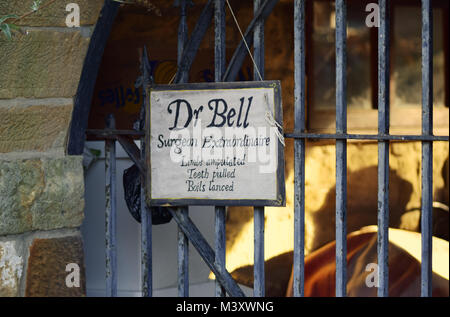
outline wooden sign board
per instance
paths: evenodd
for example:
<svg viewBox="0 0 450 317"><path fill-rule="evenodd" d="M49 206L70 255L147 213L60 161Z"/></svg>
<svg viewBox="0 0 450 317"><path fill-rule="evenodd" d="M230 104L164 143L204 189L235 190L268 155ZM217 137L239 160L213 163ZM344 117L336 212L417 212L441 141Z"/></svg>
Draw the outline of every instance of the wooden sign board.
<svg viewBox="0 0 450 317"><path fill-rule="evenodd" d="M147 89L146 146L146 162L147 166L146 189L147 204L154 206L183 205L216 205L285 206L284 153L284 147L282 143L282 113L281 90L279 81L263 81L257 82L209 83L168 85L154 85Z"/></svg>

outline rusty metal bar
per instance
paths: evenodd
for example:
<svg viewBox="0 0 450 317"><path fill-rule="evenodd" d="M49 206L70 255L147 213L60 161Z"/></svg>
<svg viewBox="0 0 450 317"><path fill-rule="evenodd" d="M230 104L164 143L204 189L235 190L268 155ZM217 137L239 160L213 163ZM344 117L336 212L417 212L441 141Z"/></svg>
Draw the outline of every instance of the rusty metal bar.
<svg viewBox="0 0 450 317"><path fill-rule="evenodd" d="M117 297L117 254L116 249L117 245L116 238L116 176L116 149L115 140L105 140L105 197L106 201L105 224L105 233L106 237L105 241L106 245L106 296L111 297ZM111 114L106 117L106 129L115 129L115 121L114 116Z"/></svg>
<svg viewBox="0 0 450 317"><path fill-rule="evenodd" d="M225 272L226 268L226 206L215 206L215 265L221 272ZM225 290L216 278L215 293L215 297L225 297L226 295Z"/></svg>
<svg viewBox="0 0 450 317"><path fill-rule="evenodd" d="M151 297L153 292L152 265L152 215L151 210L147 206L145 196L145 175L141 174L141 243L141 260L142 288L142 297ZM144 138L141 139L141 154L143 158L145 155L145 146Z"/></svg>
<svg viewBox="0 0 450 317"><path fill-rule="evenodd" d="M388 297L388 284L389 270L388 266L389 260L388 256L389 236L389 159L389 140L383 140L378 142L378 242L377 246L378 266L378 279L379 283L377 292L379 297ZM389 27L388 0L379 0L379 13L380 25L378 29L378 133L381 135L389 134L390 114L390 109L389 98L390 94L389 87Z"/></svg>
<svg viewBox="0 0 450 317"><path fill-rule="evenodd" d="M215 0L215 10L214 14L215 26L215 81L218 82L222 81L222 76L225 70L226 59L225 58L226 54L225 39L226 34L225 31L226 27L225 10L225 0ZM221 272L225 272L226 262L226 206L215 206L215 265ZM222 297L226 296L225 290L217 279L216 281L215 292L216 297Z"/></svg>
<svg viewBox="0 0 450 317"><path fill-rule="evenodd" d="M346 139L338 139L336 142L336 234L336 296L341 297L346 296L346 256L347 252L346 239L347 189L347 143ZM346 73L347 68L346 63L346 4L345 0L336 0L335 6L336 8L336 134L343 134L347 132L347 107L346 92L347 88Z"/></svg>
<svg viewBox="0 0 450 317"><path fill-rule="evenodd" d="M296 139L294 142L294 204L294 228L293 291L294 296L304 296L304 256L305 234L305 157L305 139ZM305 97L305 32L305 0L295 0L294 5L294 79L295 83L294 92L294 120L295 130L304 133L306 128Z"/></svg>
<svg viewBox="0 0 450 317"><path fill-rule="evenodd" d="M133 137L140 137L145 136L145 132L143 131L127 130L107 129L103 130L99 129L87 129L86 131L86 135L92 135L96 137L103 138L116 138L117 135L121 135Z"/></svg>
<svg viewBox="0 0 450 317"><path fill-rule="evenodd" d="M265 279L264 256L264 207L254 207L254 279L253 292L255 297L265 297ZM264 80L264 24L265 20L261 19L255 24L254 35L254 58L255 62L254 77L257 80ZM254 13L256 16L261 5L261 0L254 0ZM263 78L259 78L260 75Z"/></svg>
<svg viewBox="0 0 450 317"><path fill-rule="evenodd" d="M188 30L186 20L186 13L188 2L187 0L180 0L180 21L178 33L178 71L174 82L182 83L187 82L190 68L189 60L191 63L192 61L188 56L184 57L185 51L189 45L187 44L188 38ZM189 240L179 225L178 230L178 297L189 297ZM205 14L209 16L209 11L210 1L209 1L202 13L198 23L196 29L191 37L189 44L195 43L198 40L197 48L200 43L200 39L196 39L203 33L197 30L202 29L204 23L200 25L201 19L205 18ZM188 217L188 206L183 206L179 208L180 214L184 217ZM207 19L210 20L211 16ZM194 52L192 59L195 55ZM188 51L189 54L192 51ZM186 62L187 64L182 64Z"/></svg>
<svg viewBox="0 0 450 317"><path fill-rule="evenodd" d="M421 173L422 179L422 204L421 223L422 245L421 284L421 297L432 297L432 211L433 189L433 143L430 141L422 141L422 169ZM431 0L422 0L422 134L428 136L433 135L433 30L432 28L433 24Z"/></svg>
<svg viewBox="0 0 450 317"><path fill-rule="evenodd" d="M117 135L116 138L119 142L122 147L128 155L130 158L136 165L142 174L145 174L145 167L144 162L141 158L145 157L144 156L144 152L143 154L136 145L131 137L122 135ZM141 138L141 142L143 142L144 138Z"/></svg>
<svg viewBox="0 0 450 317"><path fill-rule="evenodd" d="M189 295L189 242L188 238L179 225L178 228L178 297L188 297ZM188 217L188 206L185 206L178 208L178 212L184 217Z"/></svg>

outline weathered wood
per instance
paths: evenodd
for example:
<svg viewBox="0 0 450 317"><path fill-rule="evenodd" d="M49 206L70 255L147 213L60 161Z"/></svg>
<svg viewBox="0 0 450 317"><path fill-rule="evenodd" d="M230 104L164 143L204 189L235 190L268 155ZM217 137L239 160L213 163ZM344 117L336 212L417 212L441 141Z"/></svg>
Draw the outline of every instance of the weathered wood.
<svg viewBox="0 0 450 317"><path fill-rule="evenodd" d="M91 37L89 46L85 60L74 102L74 108L71 123L67 151L69 155L82 155L84 147L85 137L85 132L88 124L88 120L90 111L92 98L97 78L98 71L102 60L104 49L120 4L118 2L110 0L105 0L104 4Z"/></svg>

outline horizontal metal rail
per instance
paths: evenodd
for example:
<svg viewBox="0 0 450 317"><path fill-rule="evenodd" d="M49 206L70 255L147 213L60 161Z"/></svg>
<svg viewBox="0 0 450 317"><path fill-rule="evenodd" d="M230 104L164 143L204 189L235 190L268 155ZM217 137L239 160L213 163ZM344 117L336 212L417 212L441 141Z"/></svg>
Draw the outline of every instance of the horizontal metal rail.
<svg viewBox="0 0 450 317"><path fill-rule="evenodd" d="M90 135L102 138L115 138L117 135L141 137L145 136L145 131L127 130L109 129L105 130L99 129L87 129L86 131L86 135Z"/></svg>
<svg viewBox="0 0 450 317"><path fill-rule="evenodd" d="M283 134L286 138L301 139L336 139L369 140L412 141L449 141L449 136L421 135L393 135L389 134L385 135L375 134L337 134L315 133L303 133L292 132ZM85 131L87 135L93 135L99 138L109 139L110 138L116 138L117 135L127 136L134 137L132 136L140 137L145 135L145 131L123 130L112 130L90 129Z"/></svg>
<svg viewBox="0 0 450 317"><path fill-rule="evenodd" d="M285 138L302 139L334 139L341 140L345 139L362 140L385 140L396 141L394 140L403 141L449 141L449 136L418 135L395 135L363 134L327 134L305 133L285 133Z"/></svg>
<svg viewBox="0 0 450 317"><path fill-rule="evenodd" d="M304 296L304 265L305 225L305 144L305 139L296 139L294 142L294 171L295 175L294 180L294 236L293 275L293 294L295 297ZM295 85L294 92L294 122L295 130L304 133L306 128L305 85L306 70L305 57L305 0L295 0L294 5L294 78Z"/></svg>

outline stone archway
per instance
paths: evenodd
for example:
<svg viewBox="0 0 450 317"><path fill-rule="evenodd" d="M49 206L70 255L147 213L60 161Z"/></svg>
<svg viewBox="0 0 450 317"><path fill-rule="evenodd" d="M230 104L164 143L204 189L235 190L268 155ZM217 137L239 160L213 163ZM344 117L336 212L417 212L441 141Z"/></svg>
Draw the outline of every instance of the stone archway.
<svg viewBox="0 0 450 317"><path fill-rule="evenodd" d="M67 151L69 155L82 155L85 137L85 131L87 127L89 113L91 106L91 101L97 77L97 74L102 60L103 52L119 7L119 3L114 1L106 0L101 11L91 38L89 46L84 62L83 68L74 102L74 106L69 135Z"/></svg>
<svg viewBox="0 0 450 317"><path fill-rule="evenodd" d="M21 20L18 24L25 31L10 40L0 37L0 72L3 76L0 85L0 296L80 296L85 295L83 247L79 228L84 218L84 186L82 156L85 122L81 113L89 112L89 92L95 83L96 75L110 27L119 4L109 0L78 0L81 20L79 28L69 28L65 26L67 4L74 1L65 0L57 2ZM0 2L0 16L13 13L21 16L29 11L31 1L12 0ZM71 263L77 264L80 269L80 287L68 287L65 282L67 277L66 266Z"/></svg>

